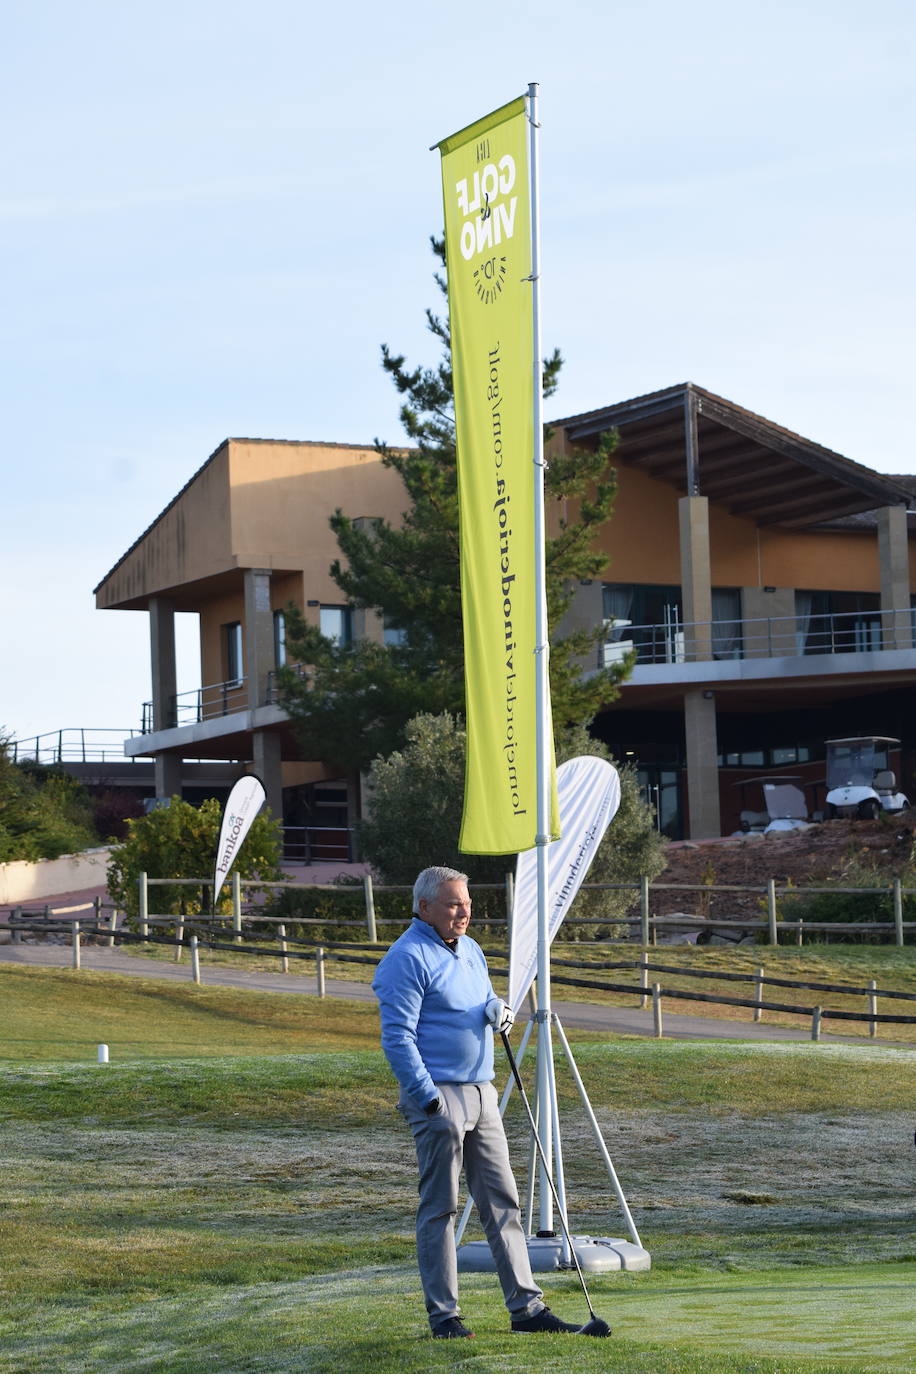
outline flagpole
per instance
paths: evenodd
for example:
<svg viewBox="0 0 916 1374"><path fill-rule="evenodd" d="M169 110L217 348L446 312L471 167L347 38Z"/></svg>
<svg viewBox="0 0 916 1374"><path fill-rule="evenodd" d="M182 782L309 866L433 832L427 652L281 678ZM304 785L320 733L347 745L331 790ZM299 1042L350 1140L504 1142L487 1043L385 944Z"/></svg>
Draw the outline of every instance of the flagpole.
<svg viewBox="0 0 916 1374"><path fill-rule="evenodd" d="M547 847L550 841L551 723L549 688L549 656L545 556L546 521L545 516L540 299L540 231L538 83L530 83L528 89L530 206L531 210L531 262L533 345L533 457L535 556L536 753L537 828L536 832L538 961L536 1018L538 1023L537 1064L538 1134L542 1149L539 1231L553 1233L553 1200L546 1176L552 1169L554 1105L550 1089L552 1052L548 914L549 869Z"/></svg>

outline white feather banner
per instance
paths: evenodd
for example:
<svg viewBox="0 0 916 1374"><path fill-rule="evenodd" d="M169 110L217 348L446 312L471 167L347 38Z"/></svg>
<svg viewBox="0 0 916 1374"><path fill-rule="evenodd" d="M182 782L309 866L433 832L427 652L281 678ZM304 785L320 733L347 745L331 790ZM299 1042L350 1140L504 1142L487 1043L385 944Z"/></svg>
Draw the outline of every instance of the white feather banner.
<svg viewBox="0 0 916 1374"><path fill-rule="evenodd" d="M258 777L252 774L245 774L235 783L225 805L216 855L212 902L212 906L215 911L219 893L250 827L264 803L266 796L264 785Z"/></svg>
<svg viewBox="0 0 916 1374"><path fill-rule="evenodd" d="M548 844L548 939L552 942L587 872L607 828L617 811L620 803L620 783L616 769L606 761L593 756L583 756L565 762L557 769L561 838ZM510 951L508 1001L517 1015L537 972L537 851L532 849L518 855Z"/></svg>

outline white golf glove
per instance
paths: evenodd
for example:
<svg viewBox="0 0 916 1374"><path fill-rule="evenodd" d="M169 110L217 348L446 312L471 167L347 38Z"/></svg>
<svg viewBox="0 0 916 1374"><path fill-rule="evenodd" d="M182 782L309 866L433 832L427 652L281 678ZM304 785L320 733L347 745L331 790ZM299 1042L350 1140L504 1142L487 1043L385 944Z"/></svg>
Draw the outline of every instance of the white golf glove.
<svg viewBox="0 0 916 1374"><path fill-rule="evenodd" d="M489 1000L485 1007L485 1015L488 1022L497 1033L508 1032L514 1024L515 1015L511 1007L500 998L494 997Z"/></svg>

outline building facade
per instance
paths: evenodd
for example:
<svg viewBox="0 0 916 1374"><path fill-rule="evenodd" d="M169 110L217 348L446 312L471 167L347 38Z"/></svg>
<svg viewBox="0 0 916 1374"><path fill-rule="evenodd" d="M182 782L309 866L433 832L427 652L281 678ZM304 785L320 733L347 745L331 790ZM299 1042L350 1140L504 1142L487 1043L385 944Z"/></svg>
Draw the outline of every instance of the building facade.
<svg viewBox="0 0 916 1374"><path fill-rule="evenodd" d="M597 673L629 653L635 665L618 698L595 721L593 730L638 769L667 834L706 837L734 829L740 807L735 785L764 771L800 773L816 802L825 738L874 733L901 736L903 783L913 771L907 725L916 677L912 611L916 558L910 479L884 477L690 383L553 423L553 443L565 449L591 446L610 428L619 431L617 508L599 540L610 561L603 579L576 586L567 626L604 626L605 635L583 673ZM350 515L398 521L408 501L399 478L371 448L352 445L230 439L223 443L96 588L98 607L145 611L150 621L152 688L139 735L126 742L126 752L155 758L157 795L178 791L183 758L231 759L264 777L272 812L294 825L307 813L341 825L358 807L358 781L342 778L334 760L302 760L287 717L275 701L274 676L284 657L284 608L292 600L330 637L370 636L384 642L384 623L343 605L328 568L338 551L327 521L338 506ZM194 693L176 696L174 615L181 610L199 614L203 683Z"/></svg>

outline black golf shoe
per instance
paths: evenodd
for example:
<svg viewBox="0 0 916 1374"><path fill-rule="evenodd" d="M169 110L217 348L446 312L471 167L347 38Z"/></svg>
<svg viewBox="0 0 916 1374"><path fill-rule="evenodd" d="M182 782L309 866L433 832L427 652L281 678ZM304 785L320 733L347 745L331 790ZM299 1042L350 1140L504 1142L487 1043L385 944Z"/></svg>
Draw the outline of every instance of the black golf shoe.
<svg viewBox="0 0 916 1374"><path fill-rule="evenodd" d="M575 1324L564 1322L546 1306L533 1316L518 1320L512 1320L511 1331L518 1333L558 1333L563 1332L572 1333L580 1331L580 1327Z"/></svg>
<svg viewBox="0 0 916 1374"><path fill-rule="evenodd" d="M466 1328L459 1317L453 1317L445 1320L432 1329L433 1338L449 1339L454 1338L473 1338L474 1332Z"/></svg>

